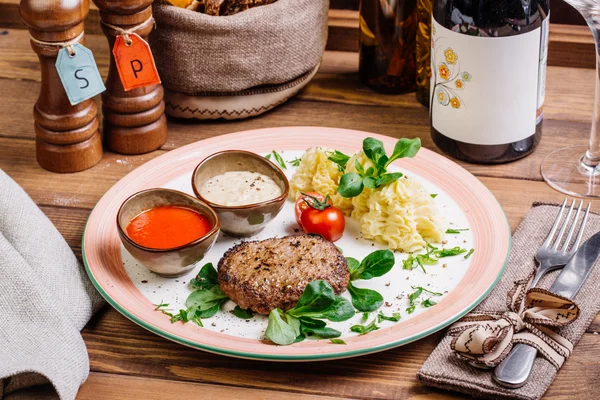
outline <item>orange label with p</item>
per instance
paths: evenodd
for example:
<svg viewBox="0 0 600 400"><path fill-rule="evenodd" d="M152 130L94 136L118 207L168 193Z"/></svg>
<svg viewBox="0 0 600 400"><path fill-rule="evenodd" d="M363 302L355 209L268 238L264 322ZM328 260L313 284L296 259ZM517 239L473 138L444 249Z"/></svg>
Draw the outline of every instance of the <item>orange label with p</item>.
<svg viewBox="0 0 600 400"><path fill-rule="evenodd" d="M158 84L161 82L156 68L151 50L147 42L135 33L127 34L129 41L123 35L117 36L113 49L113 53L116 65L124 90L127 91L141 87Z"/></svg>

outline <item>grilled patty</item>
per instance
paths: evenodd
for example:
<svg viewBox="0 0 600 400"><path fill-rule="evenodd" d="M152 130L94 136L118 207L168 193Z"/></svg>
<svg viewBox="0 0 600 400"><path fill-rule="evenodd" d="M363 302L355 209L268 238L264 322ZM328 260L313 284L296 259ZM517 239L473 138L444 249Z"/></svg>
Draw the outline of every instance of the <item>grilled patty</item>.
<svg viewBox="0 0 600 400"><path fill-rule="evenodd" d="M337 295L345 290L349 282L349 273L347 261L335 245L319 236L299 235L255 241L244 242L229 249L220 260L218 266L218 275L221 289L228 295L230 299L243 309L249 309L261 314L269 314L272 309L279 308L286 310L295 306L308 283L315 280L323 280L329 283Z"/></svg>

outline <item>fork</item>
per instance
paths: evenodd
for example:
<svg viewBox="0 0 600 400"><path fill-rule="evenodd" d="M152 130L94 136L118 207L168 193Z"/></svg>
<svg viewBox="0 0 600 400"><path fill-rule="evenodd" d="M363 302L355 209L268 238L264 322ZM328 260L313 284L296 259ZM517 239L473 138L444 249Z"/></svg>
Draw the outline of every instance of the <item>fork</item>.
<svg viewBox="0 0 600 400"><path fill-rule="evenodd" d="M530 287L535 287L543 276L549 272L564 267L577 250L583 235L589 214L591 203L588 204L575 239L573 245L569 248L583 205L583 199L580 203L566 238L562 243L563 237L568 226L575 206L575 200L573 200L565 219L561 222L568 199L565 198L549 234L534 256L539 265ZM522 363L524 359L536 358L537 349L521 343L515 345L511 352L495 369L493 378L499 385L510 388L517 388L523 386L526 381L520 377L529 376L530 371L524 365L532 366L534 363ZM555 240L554 236L560 225L560 230Z"/></svg>
<svg viewBox="0 0 600 400"><path fill-rule="evenodd" d="M547 237L537 252L535 256L538 266L535 276L531 284L531 288L537 286L541 278L549 272L563 268L576 251L579 246L589 214L591 203L588 204L582 220L574 244L568 249L576 229L577 222L583 206L583 199L580 203L566 238L562 246L559 248L573 212L576 200L574 198L561 227L561 221L568 200L566 197L563 202L560 210ZM555 241L554 238L555 234L560 225L560 230Z"/></svg>

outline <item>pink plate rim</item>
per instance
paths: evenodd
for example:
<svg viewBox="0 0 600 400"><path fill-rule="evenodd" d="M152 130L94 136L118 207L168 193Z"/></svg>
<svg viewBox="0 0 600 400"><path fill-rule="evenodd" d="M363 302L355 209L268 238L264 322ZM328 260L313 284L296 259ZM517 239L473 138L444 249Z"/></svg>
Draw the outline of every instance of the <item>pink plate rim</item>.
<svg viewBox="0 0 600 400"><path fill-rule="evenodd" d="M388 149L394 148L396 138L355 130L318 127L282 127L244 131L202 140L171 151L148 162L129 173L104 194L89 216L82 238L82 256L89 278L100 293L115 309L134 322L160 336L191 347L219 354L243 358L276 361L308 361L336 359L368 354L403 345L422 338L447 326L466 314L488 295L499 279L506 265L511 247L510 227L503 209L487 187L469 172L454 162L424 147L414 159L403 159L395 163L407 174L416 174L443 189L460 207L467 216L473 233L475 250L469 269L459 284L439 304L408 320L364 336L345 338L347 346L335 345L327 341L306 341L289 346L277 346L261 341L236 337L203 329L193 324L171 324L168 318L154 310L154 306L139 292L122 267L120 244L114 220L118 208L127 197L140 190L161 186L184 173L192 171L199 161L206 156L218 151L232 148L266 154L274 149L285 151L305 149L317 145L352 152L361 148L363 139L370 136L381 140Z"/></svg>

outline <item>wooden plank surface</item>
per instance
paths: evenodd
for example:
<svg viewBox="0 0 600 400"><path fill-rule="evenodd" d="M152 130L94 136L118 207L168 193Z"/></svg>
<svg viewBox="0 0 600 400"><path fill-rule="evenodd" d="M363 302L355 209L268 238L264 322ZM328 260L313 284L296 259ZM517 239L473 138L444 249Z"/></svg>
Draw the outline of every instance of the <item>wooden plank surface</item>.
<svg viewBox="0 0 600 400"><path fill-rule="evenodd" d="M393 136L420 136L426 148L439 151L429 138L428 111L415 100L414 94L388 96L380 95L361 85L357 77L358 60L356 53L342 52L325 52L322 69L315 78L299 95L296 100L258 118L235 122L205 122L197 124L177 121L169 124L170 136L163 150L169 150L214 135L267 126L284 126L299 125L332 126L362 130ZM534 154L517 162L496 166L485 166L459 163L475 175L534 180L541 180L539 169L542 160L555 149L568 144L586 144L589 133L593 105L594 71L590 69L558 67L549 67L545 106L544 139ZM27 46L27 34L21 30L10 30L8 35L0 36L0 85L9 100L0 103L0 139L11 138L34 139L34 134L30 117L26 117L37 97L39 76L36 57ZM100 181L99 189L106 190L114 181L104 184L101 178L114 176L112 171L127 171L156 155L151 154L135 157L108 155L99 166L99 175L94 170L83 173ZM33 143L16 141L0 148L0 157L9 152L23 153L29 158L18 165L9 166L18 174L31 176L32 173L44 175L44 171L31 172L25 169L37 167L32 161L35 156ZM88 44L94 52L102 74L107 72L108 58L103 36L89 35ZM31 190L47 191L45 187L36 187ZM96 197L92 196L87 203L93 202ZM15 113L16 108L25 115Z"/></svg>
<svg viewBox="0 0 600 400"><path fill-rule="evenodd" d="M416 381L415 374L442 336L439 332L419 341L402 347L375 354L344 360L303 363L277 363L235 359L197 351L169 342L135 325L112 309L106 309L89 323L83 334L90 356L92 371L113 374L146 377L168 381L182 381L214 384L255 389L263 389L346 398L385 399L426 398L465 398L463 396L424 387ZM588 333L584 336L552 385L545 399L575 398L580 399L592 399L595 394L588 391L600 389L597 379L600 373L598 354L600 350L600 335ZM143 399L143 394L128 399Z"/></svg>
<svg viewBox="0 0 600 400"><path fill-rule="evenodd" d="M549 65L575 67L593 68L595 66L594 43L590 30L586 26L568 25L555 17L551 26L549 41L550 56L548 61ZM358 48L359 29L358 20L358 11L350 9L329 9L327 50L357 52ZM24 30L26 27L19 15L18 10L19 0L0 0L0 29L19 29ZM102 34L98 8L90 1L90 11L85 21L85 28L86 36Z"/></svg>
<svg viewBox="0 0 600 400"><path fill-rule="evenodd" d="M9 29L0 39L0 166L24 188L58 228L76 254L80 254L81 234L90 210L105 191L126 174L147 161L177 147L205 138L241 130L277 126L310 125L345 127L394 136L419 136L427 148L438 151L429 138L428 112L414 100L414 95L382 96L362 87L357 80L357 53L330 51L325 54L323 65L318 75L296 99L261 117L237 122L169 122L169 140L161 150L141 156L128 156L106 153L100 164L90 170L75 174L59 175L42 170L35 161L33 123L31 109L39 90L39 73L37 60L29 47L26 31ZM377 354L339 361L292 364L238 360L189 349L156 336L132 323L110 307L106 307L84 328L83 335L89 350L92 374L80 391L79 399L163 399L187 397L272 399L281 397L323 399L330 398L367 398L371 399L416 398L459 399L463 396L424 387L415 381L415 373L441 337L439 333L404 347ZM543 158L557 147L586 143L591 119L594 71L590 69L551 67L548 72L546 118L542 143L534 154L518 162L497 166L462 165L477 176L493 193L506 211L511 228L515 229L533 201L540 200L560 202L564 196L548 187L541 179L538 168ZM549 399L593 399L600 388L600 320L597 316L545 397ZM89 35L88 44L95 53L102 73L107 73L107 51L103 36ZM600 201L593 206L600 210Z"/></svg>
<svg viewBox="0 0 600 400"><path fill-rule="evenodd" d="M82 400L103 398L104 399L134 399L157 400L206 399L237 400L241 398L245 400L273 400L281 398L281 393L277 391L205 384L157 379L153 379L130 376L121 376L113 374L91 373L88 379L78 392L78 399ZM293 400L299 399L316 400L330 400L336 398L327 396L286 393L286 398Z"/></svg>

